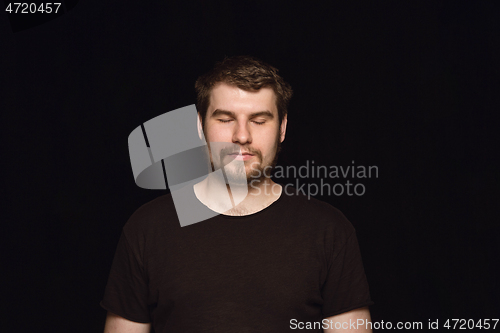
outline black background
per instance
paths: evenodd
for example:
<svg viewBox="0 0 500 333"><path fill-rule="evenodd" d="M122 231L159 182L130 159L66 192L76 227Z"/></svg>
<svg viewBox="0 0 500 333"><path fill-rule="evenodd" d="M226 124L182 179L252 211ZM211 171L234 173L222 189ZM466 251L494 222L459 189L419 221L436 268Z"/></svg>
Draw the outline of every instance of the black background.
<svg viewBox="0 0 500 333"><path fill-rule="evenodd" d="M426 327L428 320L499 318L498 222L497 209L499 178L497 159L498 148L493 136L498 127L497 116L500 106L500 1L442 1L424 2L378 1L325 3L225 2L179 4L169 1L82 1L63 15L47 23L14 33L5 14L1 14L1 54L2 216L2 256L7 260L2 270L2 325L7 325L5 332L102 332L106 313L99 307L121 228L137 207L166 192L138 188L134 182L126 143L130 131L153 117L195 102L194 80L226 55L252 54L277 67L295 91L289 110L288 132L278 164L301 166L308 160L318 165L377 165L379 177L360 181L367 187L364 196L318 196L343 211L357 229L366 272L375 304L371 307L372 321L422 321Z"/></svg>

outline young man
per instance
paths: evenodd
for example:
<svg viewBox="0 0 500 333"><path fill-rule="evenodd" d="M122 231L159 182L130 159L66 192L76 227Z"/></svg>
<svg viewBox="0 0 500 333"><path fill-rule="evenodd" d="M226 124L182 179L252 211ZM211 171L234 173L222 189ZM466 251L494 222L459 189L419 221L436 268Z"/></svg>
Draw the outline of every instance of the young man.
<svg viewBox="0 0 500 333"><path fill-rule="evenodd" d="M164 195L139 208L124 226L101 306L109 311L104 332L148 332L152 326L156 332L286 332L304 329L315 332L372 332L364 326L353 328L352 323L361 318L365 323L370 320L368 306L372 304L354 229L342 213L326 203L306 197L297 192L285 191L269 177L271 168L275 165L280 146L285 137L287 122L287 105L293 92L272 67L252 57L232 57L218 63L214 69L198 79L195 86L198 94L199 133L204 136L208 145L213 170L225 167L224 179L209 176L193 188L194 195L206 208L221 214L204 221L184 227L179 225L171 195ZM245 196L241 197L233 183L241 183L241 173L244 177ZM228 193L231 199L229 204L220 198Z"/></svg>

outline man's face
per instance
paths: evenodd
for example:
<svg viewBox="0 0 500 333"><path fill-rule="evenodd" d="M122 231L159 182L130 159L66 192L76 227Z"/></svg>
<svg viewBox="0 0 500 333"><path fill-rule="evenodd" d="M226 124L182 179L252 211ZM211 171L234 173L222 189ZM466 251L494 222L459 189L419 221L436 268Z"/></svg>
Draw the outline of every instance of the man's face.
<svg viewBox="0 0 500 333"><path fill-rule="evenodd" d="M204 124L204 131L207 142L229 142L235 144L218 152L212 151L211 158L212 165L217 169L221 167L220 163L212 160L212 154L216 155L220 154L220 158L224 165L234 159L244 161L247 182L257 178L262 178L265 174L269 175L269 167L273 167L278 146L284 139L285 135L287 119L284 118L280 128L275 93L271 88L263 88L255 92L246 91L226 84L220 83L213 88ZM214 149L215 145L211 145L210 149ZM234 147L237 147L239 151L235 151Z"/></svg>

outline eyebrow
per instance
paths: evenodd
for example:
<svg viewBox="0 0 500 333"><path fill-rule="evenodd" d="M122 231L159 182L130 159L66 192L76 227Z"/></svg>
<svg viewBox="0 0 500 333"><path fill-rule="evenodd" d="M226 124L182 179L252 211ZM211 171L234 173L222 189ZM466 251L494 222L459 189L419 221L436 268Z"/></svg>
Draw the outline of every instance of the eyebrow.
<svg viewBox="0 0 500 333"><path fill-rule="evenodd" d="M215 117L224 115L236 118L236 116L235 112L226 110L218 109L216 109L211 115L211 117ZM254 118L260 116L267 117L273 120L274 116L269 110L263 110L265 111L261 111L255 112L250 114L250 118Z"/></svg>

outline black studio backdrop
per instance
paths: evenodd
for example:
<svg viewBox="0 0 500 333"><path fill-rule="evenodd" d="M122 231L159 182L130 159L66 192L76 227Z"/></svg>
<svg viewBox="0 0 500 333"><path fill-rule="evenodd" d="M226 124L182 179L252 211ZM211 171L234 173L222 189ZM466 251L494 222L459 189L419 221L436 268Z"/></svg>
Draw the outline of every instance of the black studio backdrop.
<svg viewBox="0 0 500 333"><path fill-rule="evenodd" d="M497 148L494 138L500 101L500 3L495 1L443 1L423 2L377 1L312 4L307 3L231 2L176 4L169 1L131 2L81 1L54 20L14 32L8 17L2 13L1 37L2 233L2 324L4 332L102 332L106 313L99 306L122 225L139 206L167 191L143 190L134 184L126 140L133 129L155 116L195 102L194 80L226 55L250 54L275 65L296 91L290 105L287 135L278 165L299 167L308 161L327 166L378 166L378 177L350 180L365 185L364 195L315 195L343 211L357 230L373 301L372 320L379 322L421 321L425 328L429 320L499 318L497 200L499 187ZM278 179L286 183L295 179Z"/></svg>

